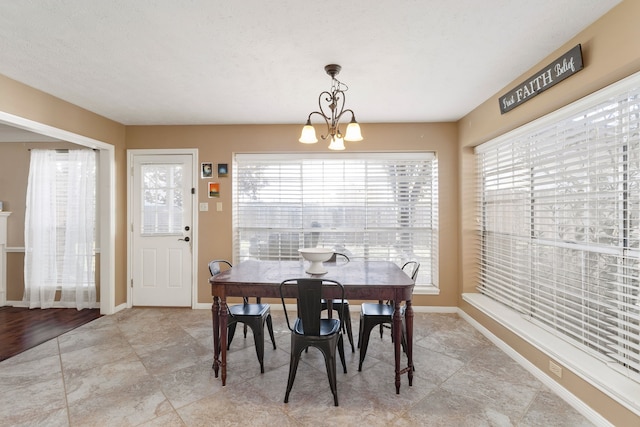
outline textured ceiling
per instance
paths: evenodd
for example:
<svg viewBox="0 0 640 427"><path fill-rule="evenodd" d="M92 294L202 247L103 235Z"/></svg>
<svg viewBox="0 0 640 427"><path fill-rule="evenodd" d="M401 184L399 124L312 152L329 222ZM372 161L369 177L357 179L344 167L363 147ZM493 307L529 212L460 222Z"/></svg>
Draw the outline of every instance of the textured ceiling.
<svg viewBox="0 0 640 427"><path fill-rule="evenodd" d="M304 123L309 112L317 107L319 92L329 89L330 79L322 69L328 62L343 65L338 78L349 86L346 104L355 111L360 122L405 122L454 121L464 116L616 5L620 0L354 0L350 1L252 0L237 1L201 0L0 0L0 73L126 125L165 124L231 124Z"/></svg>

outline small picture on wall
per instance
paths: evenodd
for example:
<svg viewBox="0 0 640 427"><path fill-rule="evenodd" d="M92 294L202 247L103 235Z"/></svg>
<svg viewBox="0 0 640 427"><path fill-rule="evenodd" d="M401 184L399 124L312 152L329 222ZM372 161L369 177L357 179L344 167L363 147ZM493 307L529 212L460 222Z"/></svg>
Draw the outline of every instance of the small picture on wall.
<svg viewBox="0 0 640 427"><path fill-rule="evenodd" d="M208 197L211 198L219 198L220 196L219 183L217 182L209 182L208 185Z"/></svg>
<svg viewBox="0 0 640 427"><path fill-rule="evenodd" d="M213 166L211 162L203 162L201 166L201 178L211 178L213 175Z"/></svg>
<svg viewBox="0 0 640 427"><path fill-rule="evenodd" d="M228 164L219 164L217 165L218 171L218 176L221 177L227 177L228 175Z"/></svg>

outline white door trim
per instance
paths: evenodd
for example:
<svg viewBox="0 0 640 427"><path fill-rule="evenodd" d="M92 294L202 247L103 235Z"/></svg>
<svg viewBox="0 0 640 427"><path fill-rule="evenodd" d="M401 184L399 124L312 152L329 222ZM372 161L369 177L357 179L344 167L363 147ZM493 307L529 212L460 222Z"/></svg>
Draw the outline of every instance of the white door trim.
<svg viewBox="0 0 640 427"><path fill-rule="evenodd" d="M198 162L198 149L129 149L127 152L127 259L127 307L132 308L132 290L131 286L133 274L132 267L133 251L132 244L133 240L132 235L133 232L132 227L133 222L132 217L133 177L133 160L135 155L191 155L192 159L192 181L194 184L195 193L191 199L192 203L192 217L191 221L193 233L192 234L192 262L191 307L196 309L197 301L198 267L197 269L198 251L198 197L199 171Z"/></svg>
<svg viewBox="0 0 640 427"><path fill-rule="evenodd" d="M86 147L99 150L99 202L98 222L100 226L100 296L100 313L104 315L116 313L115 300L115 238L116 234L115 193L116 189L115 178L115 147L110 144L18 116L0 111L0 123L5 124L60 140L69 142Z"/></svg>

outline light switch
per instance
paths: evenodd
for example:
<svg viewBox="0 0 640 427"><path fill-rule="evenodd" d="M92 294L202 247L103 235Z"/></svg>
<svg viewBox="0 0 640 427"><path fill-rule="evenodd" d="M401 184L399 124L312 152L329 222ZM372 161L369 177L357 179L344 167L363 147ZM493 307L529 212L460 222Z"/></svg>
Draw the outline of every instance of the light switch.
<svg viewBox="0 0 640 427"><path fill-rule="evenodd" d="M200 203L199 208L199 210L205 212L203 211L208 211L208 203L204 202L206 203Z"/></svg>
<svg viewBox="0 0 640 427"><path fill-rule="evenodd" d="M217 202L216 205L216 209L219 213L220 212L223 210L222 206L222 202Z"/></svg>

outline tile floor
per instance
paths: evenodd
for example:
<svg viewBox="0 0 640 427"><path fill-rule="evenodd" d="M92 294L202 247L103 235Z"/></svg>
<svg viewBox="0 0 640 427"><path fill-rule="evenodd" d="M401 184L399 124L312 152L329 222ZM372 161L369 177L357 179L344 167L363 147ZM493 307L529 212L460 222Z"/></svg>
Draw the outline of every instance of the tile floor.
<svg viewBox="0 0 640 427"><path fill-rule="evenodd" d="M351 353L346 341L348 375L338 369L338 392L340 407L334 407L321 354L313 348L303 356L288 404L283 403L289 364L289 333L281 310L272 309L277 347L274 351L267 336L265 344L265 374L260 374L250 331L245 341L239 327L229 354L227 386L223 387L211 370L212 354L211 314L209 310L135 308L101 318L30 350L0 363L0 426L191 426L232 425L255 426L358 426L591 426L588 421L517 364L457 315L416 313L414 356L416 369L412 388L404 374L400 395L395 395L392 346L388 329L381 340L376 334L372 338L362 372L357 372L358 352ZM352 313L356 333L358 316Z"/></svg>

